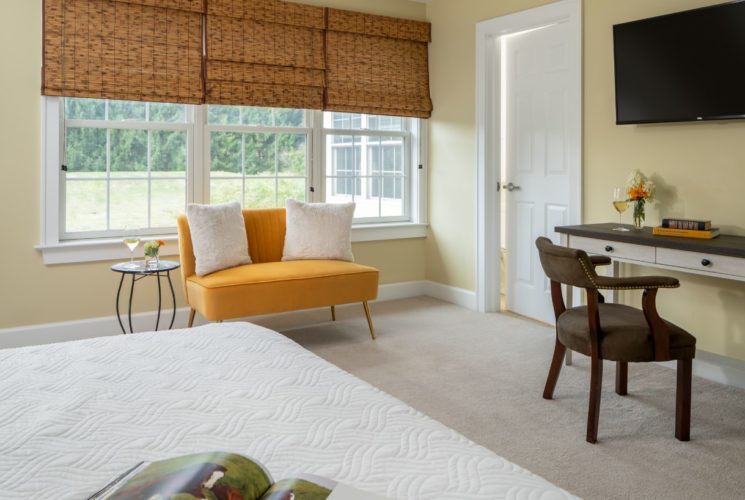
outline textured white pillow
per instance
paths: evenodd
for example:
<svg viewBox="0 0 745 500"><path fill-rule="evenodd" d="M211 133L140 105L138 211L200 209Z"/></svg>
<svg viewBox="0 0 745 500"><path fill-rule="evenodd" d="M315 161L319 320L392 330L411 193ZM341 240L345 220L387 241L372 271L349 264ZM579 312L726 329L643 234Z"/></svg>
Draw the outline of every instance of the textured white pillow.
<svg viewBox="0 0 745 500"><path fill-rule="evenodd" d="M194 255L196 259L196 275L203 276L223 269L251 263L245 226L240 204L236 201L224 204L208 205L191 204L187 206L187 217L191 234Z"/></svg>
<svg viewBox="0 0 745 500"><path fill-rule="evenodd" d="M351 245L351 228L356 203L331 204L321 203L306 203L288 199L286 203L286 231L282 261L314 259L354 261Z"/></svg>

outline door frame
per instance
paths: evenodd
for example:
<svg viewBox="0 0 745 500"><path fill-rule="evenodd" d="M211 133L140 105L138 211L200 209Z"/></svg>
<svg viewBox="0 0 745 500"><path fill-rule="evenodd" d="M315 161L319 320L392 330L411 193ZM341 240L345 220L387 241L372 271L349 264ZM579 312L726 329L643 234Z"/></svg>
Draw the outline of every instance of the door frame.
<svg viewBox="0 0 745 500"><path fill-rule="evenodd" d="M501 209L501 192L499 188L502 150L501 142L487 139L502 136L501 47L501 37L559 22L570 23L570 49L567 57L573 82L570 94L569 118L570 136L569 154L570 188L569 224L580 224L582 216L582 143L583 139L582 78L582 0L562 0L554 3L477 23L476 33L476 132L477 186L476 293L478 312L498 312L500 308L500 295Z"/></svg>

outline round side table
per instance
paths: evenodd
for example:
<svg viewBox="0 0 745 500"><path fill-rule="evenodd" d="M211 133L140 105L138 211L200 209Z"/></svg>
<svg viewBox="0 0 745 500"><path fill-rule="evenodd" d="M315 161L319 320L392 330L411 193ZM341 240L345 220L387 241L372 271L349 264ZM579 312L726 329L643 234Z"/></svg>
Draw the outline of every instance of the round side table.
<svg viewBox="0 0 745 500"><path fill-rule="evenodd" d="M121 277L116 298L116 311L118 321L123 333L127 333L121 318L119 305L121 292L126 275L131 275L131 283L129 297L128 317L129 333L133 333L132 318L132 305L135 283L143 278L152 276L157 279L158 289L158 309L155 330L157 331L160 323L162 300L162 295L161 278L166 278L171 292L173 308L172 316L169 329L173 327L176 314L176 301L175 294L170 275L170 272L179 268L179 262L160 260L157 267L146 268L143 261L135 262L135 267L131 267L130 262L124 262L116 264L111 267L112 271L120 273Z"/></svg>

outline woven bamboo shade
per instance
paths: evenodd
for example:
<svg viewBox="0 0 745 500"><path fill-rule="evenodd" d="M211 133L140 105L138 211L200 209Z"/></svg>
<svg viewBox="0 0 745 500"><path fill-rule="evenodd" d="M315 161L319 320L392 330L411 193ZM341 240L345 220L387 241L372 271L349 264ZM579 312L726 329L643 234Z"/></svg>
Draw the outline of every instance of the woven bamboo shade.
<svg viewBox="0 0 745 500"><path fill-rule="evenodd" d="M430 27L428 23L365 14L328 8L326 40L327 87L325 109L335 111L428 118L432 110L429 87L428 60L428 43L430 39Z"/></svg>
<svg viewBox="0 0 745 500"><path fill-rule="evenodd" d="M164 102L199 103L203 101L202 32L204 0L44 0L44 39L43 94L64 96Z"/></svg>
<svg viewBox="0 0 745 500"><path fill-rule="evenodd" d="M324 40L325 9L317 7L273 0L208 0L206 40L207 46L206 103L221 104L322 109L325 78Z"/></svg>

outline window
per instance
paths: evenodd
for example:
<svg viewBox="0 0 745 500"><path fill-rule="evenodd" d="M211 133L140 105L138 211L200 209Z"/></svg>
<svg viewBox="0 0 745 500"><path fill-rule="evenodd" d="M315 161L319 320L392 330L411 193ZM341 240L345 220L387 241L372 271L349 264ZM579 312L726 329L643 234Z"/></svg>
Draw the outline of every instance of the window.
<svg viewBox="0 0 745 500"><path fill-rule="evenodd" d="M186 196L189 123L187 105L82 99L64 99L64 146L63 165L66 170L62 195L64 216L60 222L62 239L72 239L120 232L129 227L136 227L146 233L156 233L175 226L175 216L185 210Z"/></svg>
<svg viewBox="0 0 745 500"><path fill-rule="evenodd" d="M419 120L359 114L233 106L167 104L71 98L44 97L44 198L42 248L85 239L118 238L128 229L137 229L144 235L175 235L175 218L189 202L216 203L238 200L247 208L282 207L288 198L318 202L356 202L355 228L375 224L375 238L381 235L380 223L421 224L424 211L419 151L421 147Z"/></svg>
<svg viewBox="0 0 745 500"><path fill-rule="evenodd" d="M397 117L386 117L345 113L324 113L324 136L326 143L326 202L356 201L355 218L359 221L385 221L410 220L411 198L408 194L411 171L412 128L416 125L416 121Z"/></svg>

